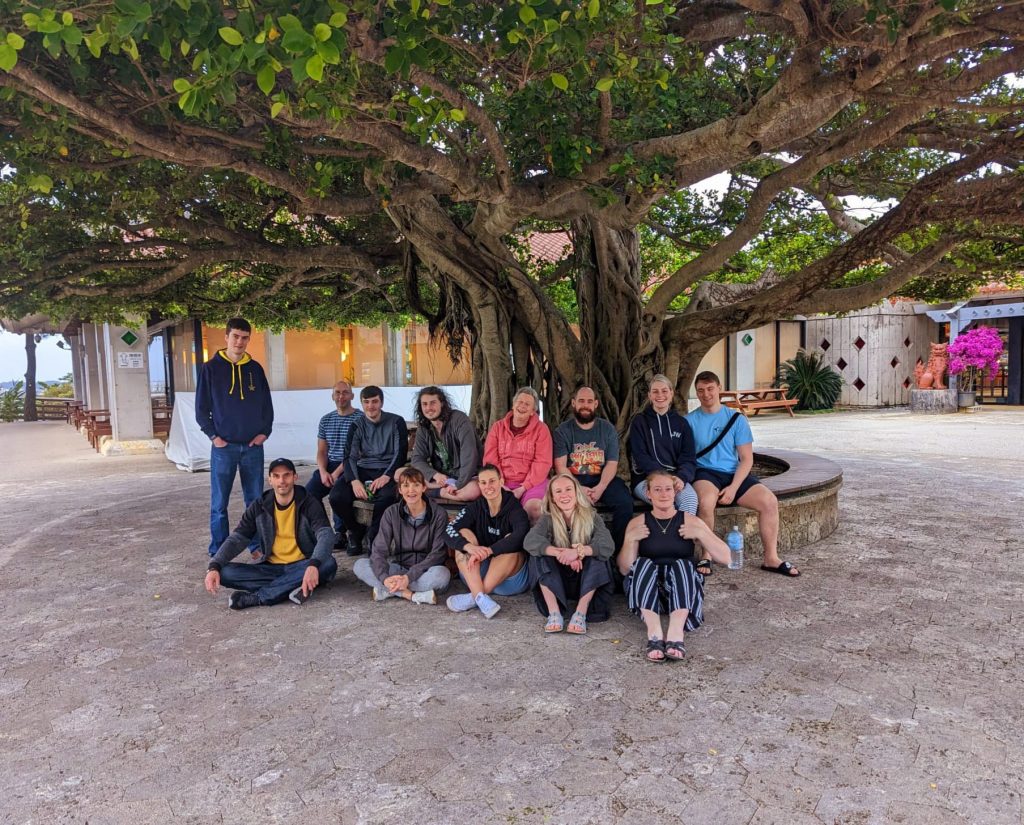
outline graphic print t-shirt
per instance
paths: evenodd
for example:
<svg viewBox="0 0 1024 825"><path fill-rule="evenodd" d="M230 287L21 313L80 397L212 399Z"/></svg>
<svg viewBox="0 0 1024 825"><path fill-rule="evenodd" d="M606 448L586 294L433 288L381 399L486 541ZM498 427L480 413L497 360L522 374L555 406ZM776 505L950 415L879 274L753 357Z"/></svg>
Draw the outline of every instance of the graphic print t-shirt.
<svg viewBox="0 0 1024 825"><path fill-rule="evenodd" d="M564 422L556 429L553 441L555 458L566 456L568 471L577 476L595 476L600 475L606 463L619 460L619 439L614 427L605 419L598 418L591 429L581 429L573 418Z"/></svg>

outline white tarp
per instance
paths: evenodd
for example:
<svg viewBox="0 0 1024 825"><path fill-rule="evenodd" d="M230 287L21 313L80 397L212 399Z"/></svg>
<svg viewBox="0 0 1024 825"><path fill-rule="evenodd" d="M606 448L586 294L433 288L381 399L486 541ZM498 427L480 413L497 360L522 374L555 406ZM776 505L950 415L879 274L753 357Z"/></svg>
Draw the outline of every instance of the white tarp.
<svg viewBox="0 0 1024 825"><path fill-rule="evenodd" d="M298 463L315 463L317 443L317 430L319 419L334 408L330 389L273 391L274 419L273 432L265 444L264 455L267 462L279 457L286 457ZM169 438L165 447L165 456L181 469L192 472L209 470L210 441L200 429L195 419L195 393L176 392ZM414 400L421 387L382 387L384 395L384 409L403 416L408 421L414 420ZM444 386L456 408L468 411L471 398L471 387L467 385ZM358 408L359 388L354 388L356 399L353 403Z"/></svg>

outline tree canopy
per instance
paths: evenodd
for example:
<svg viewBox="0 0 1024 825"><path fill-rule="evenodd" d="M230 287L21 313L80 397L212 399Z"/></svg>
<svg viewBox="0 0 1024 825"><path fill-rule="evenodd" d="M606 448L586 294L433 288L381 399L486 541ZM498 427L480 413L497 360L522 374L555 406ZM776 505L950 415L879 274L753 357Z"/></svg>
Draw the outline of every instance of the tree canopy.
<svg viewBox="0 0 1024 825"><path fill-rule="evenodd" d="M418 311L457 351L467 336L473 351L475 413L480 421L504 412L513 386L531 382L559 409L579 380L595 386L609 416L622 425L642 398L641 386L653 372L665 372L683 392L707 349L727 333L793 314L857 309L906 288L927 296L958 290L1021 269L1023 17L1019 4L987 0L804 0L715 0L711 2L520 0L323 0L299 2L172 0L26 3L0 0L0 120L5 133L0 201L4 270L0 277L0 304L7 315L39 312L86 317L147 310L215 317L242 309L266 325L343 322L385 313ZM524 239L537 230L565 230L572 241L564 261L530 262ZM877 207L869 219L850 210L866 203ZM716 175L721 187L697 187Z"/></svg>

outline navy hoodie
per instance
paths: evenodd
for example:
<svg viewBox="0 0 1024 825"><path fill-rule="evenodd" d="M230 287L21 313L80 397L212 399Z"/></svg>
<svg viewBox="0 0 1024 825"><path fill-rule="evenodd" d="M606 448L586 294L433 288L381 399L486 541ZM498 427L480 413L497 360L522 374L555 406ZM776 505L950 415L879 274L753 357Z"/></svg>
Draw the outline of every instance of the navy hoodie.
<svg viewBox="0 0 1024 825"><path fill-rule="evenodd" d="M263 368L246 353L238 363L231 362L226 356L224 350L219 350L200 370L196 394L196 418L200 428L212 440L216 435L230 443L248 444L256 435L270 436L274 417L271 393Z"/></svg>
<svg viewBox="0 0 1024 825"><path fill-rule="evenodd" d="M502 490L502 499L498 514L492 517L490 513L488 502L482 497L468 503L448 526L446 541L450 547L460 550L469 542L458 532L464 528L473 532L482 546L489 547L494 555L522 551L524 539L530 528L528 516L517 498L509 490Z"/></svg>
<svg viewBox="0 0 1024 825"><path fill-rule="evenodd" d="M632 484L633 488L652 471L660 469L666 470L687 483L692 483L696 469L695 444L692 431L686 419L670 407L666 414L660 415L649 405L630 422L629 443L631 458Z"/></svg>

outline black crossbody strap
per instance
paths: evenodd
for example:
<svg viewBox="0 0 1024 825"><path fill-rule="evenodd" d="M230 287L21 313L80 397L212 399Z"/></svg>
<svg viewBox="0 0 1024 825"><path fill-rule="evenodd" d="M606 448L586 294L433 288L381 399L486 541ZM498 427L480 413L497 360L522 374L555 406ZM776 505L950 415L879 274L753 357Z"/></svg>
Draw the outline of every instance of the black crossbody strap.
<svg viewBox="0 0 1024 825"><path fill-rule="evenodd" d="M734 412L726 425L710 445L696 453L696 458L700 458L712 451L722 440L730 430L740 416L741 412Z"/></svg>

